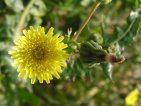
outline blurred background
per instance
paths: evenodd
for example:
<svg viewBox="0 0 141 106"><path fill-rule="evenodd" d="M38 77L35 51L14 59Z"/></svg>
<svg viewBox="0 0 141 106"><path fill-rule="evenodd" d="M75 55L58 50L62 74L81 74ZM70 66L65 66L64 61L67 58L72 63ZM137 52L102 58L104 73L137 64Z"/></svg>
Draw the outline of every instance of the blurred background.
<svg viewBox="0 0 141 106"><path fill-rule="evenodd" d="M90 69L85 66L79 59L73 59L64 70L64 71L61 75L61 79L57 80L53 80L50 84L43 83L43 84L36 83L32 85L29 80L18 79L17 76L16 68L11 65L12 61L8 55L8 51L13 44L13 40L15 36L20 35L23 28L27 28L32 25L36 27L40 25L47 29L52 26L55 28L55 32L59 32L63 35L67 35L68 28L72 28L72 34L77 31L80 26L84 20L87 16L95 0L31 0L0 0L0 106L124 106L125 97L135 88L141 89L141 31L140 29L141 25L138 20L134 28L130 31L134 36L127 37L115 45L111 45L111 49L118 54L122 54L126 59L123 63L119 64L113 64L111 69L108 64L106 67L100 65L96 65L95 67ZM103 46L112 40L117 38L117 34L122 33L130 26L130 22L127 23L129 17L131 13L135 13L136 10L140 11L141 7L141 0L113 0L110 4L106 5L101 5L96 12L87 26L80 35L78 39L79 43L86 41L89 37L95 35L102 36L104 40ZM107 77L106 70L112 71L112 81ZM137 102L137 106L141 106L141 97ZM73 45L72 49L75 49L75 46Z"/></svg>

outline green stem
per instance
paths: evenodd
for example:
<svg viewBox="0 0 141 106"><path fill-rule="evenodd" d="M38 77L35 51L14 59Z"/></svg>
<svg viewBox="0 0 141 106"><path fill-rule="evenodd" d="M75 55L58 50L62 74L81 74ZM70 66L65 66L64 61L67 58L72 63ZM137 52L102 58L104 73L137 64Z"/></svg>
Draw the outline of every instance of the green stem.
<svg viewBox="0 0 141 106"><path fill-rule="evenodd" d="M15 35L15 37L19 36L21 33L22 28L23 29L26 17L28 15L29 11L29 10L32 6L34 4L35 0L30 0L29 4L27 5L22 15L21 16L19 23L17 27L14 35Z"/></svg>
<svg viewBox="0 0 141 106"><path fill-rule="evenodd" d="M85 20L84 22L76 33L75 35L74 33L74 36L72 38L73 41L76 41L79 35L82 31L84 28L88 23L96 10L99 6L100 6L101 2L98 2L92 6L92 10L90 12L88 16Z"/></svg>

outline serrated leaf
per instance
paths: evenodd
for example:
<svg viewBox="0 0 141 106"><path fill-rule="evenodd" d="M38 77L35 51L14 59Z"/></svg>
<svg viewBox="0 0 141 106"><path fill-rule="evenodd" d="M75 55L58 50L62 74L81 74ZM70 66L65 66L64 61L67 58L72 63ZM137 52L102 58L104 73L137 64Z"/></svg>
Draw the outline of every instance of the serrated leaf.
<svg viewBox="0 0 141 106"><path fill-rule="evenodd" d="M139 28L139 25L141 18L138 12L131 12L128 18L127 17L127 22L124 26L120 27L115 27L114 32L113 34L109 36L105 36L104 41L106 42L104 43L112 44L119 43L122 47L124 44L124 46L128 44L133 41L133 39L136 35Z"/></svg>
<svg viewBox="0 0 141 106"><path fill-rule="evenodd" d="M122 36L124 36L124 37L120 39L122 40L119 40L119 44L124 45L126 45L133 41L133 37L135 37L139 28L139 25L141 18L137 12L131 12L130 16L127 18L127 20L129 27L128 25L127 30L122 34L126 34Z"/></svg>
<svg viewBox="0 0 141 106"><path fill-rule="evenodd" d="M5 0L6 5L11 9L16 12L21 12L24 8L24 6L22 0Z"/></svg>
<svg viewBox="0 0 141 106"><path fill-rule="evenodd" d="M30 10L30 12L32 15L40 17L45 15L47 7L46 9L46 6L43 1L39 0L37 1L36 1L34 5L36 6L33 6Z"/></svg>
<svg viewBox="0 0 141 106"><path fill-rule="evenodd" d="M101 63L101 65L103 69L104 74L111 80L112 80L112 64L108 63Z"/></svg>

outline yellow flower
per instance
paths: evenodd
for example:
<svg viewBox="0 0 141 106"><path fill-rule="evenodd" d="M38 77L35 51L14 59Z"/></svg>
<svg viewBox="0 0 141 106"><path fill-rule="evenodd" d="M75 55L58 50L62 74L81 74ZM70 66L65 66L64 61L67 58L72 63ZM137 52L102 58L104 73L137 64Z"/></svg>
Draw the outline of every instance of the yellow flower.
<svg viewBox="0 0 141 106"><path fill-rule="evenodd" d="M36 79L37 78L41 84L45 79L46 83L50 83L50 80L52 80L54 75L58 80L60 77L59 73L63 72L62 71L62 67L66 66L66 62L65 61L68 56L68 55L64 49L67 47L67 44L65 44L61 41L65 38L64 37L59 35L60 34L55 34L53 37L53 32L54 28L50 28L46 35L44 28L39 26L35 29L31 26L29 30L23 30L24 36L18 36L19 38L15 40L14 41L15 45L11 51L9 51L9 53L14 60L14 65L18 65L18 67L17 71L19 72L18 77L22 77L23 76L26 80L26 78L30 78L31 79L31 83L34 84Z"/></svg>
<svg viewBox="0 0 141 106"><path fill-rule="evenodd" d="M138 89L135 89L129 93L125 99L125 106L136 106L136 103L139 97L139 93Z"/></svg>

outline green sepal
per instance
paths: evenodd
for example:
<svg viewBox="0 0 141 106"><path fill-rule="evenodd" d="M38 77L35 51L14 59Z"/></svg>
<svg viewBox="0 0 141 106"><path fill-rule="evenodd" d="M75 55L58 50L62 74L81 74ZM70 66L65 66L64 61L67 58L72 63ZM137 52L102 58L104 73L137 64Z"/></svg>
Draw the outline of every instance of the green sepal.
<svg viewBox="0 0 141 106"><path fill-rule="evenodd" d="M80 51L80 56L81 60L85 63L98 63L105 62L105 57L107 53L106 51L101 48L103 47L92 40L88 41L87 41L81 44Z"/></svg>

